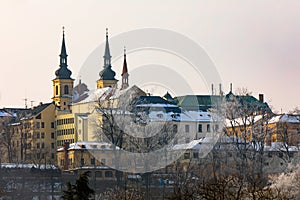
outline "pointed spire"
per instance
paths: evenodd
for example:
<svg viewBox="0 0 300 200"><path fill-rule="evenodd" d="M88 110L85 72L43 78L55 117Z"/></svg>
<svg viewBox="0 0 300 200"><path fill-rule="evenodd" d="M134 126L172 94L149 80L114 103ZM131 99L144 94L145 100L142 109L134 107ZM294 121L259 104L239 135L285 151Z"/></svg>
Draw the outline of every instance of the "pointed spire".
<svg viewBox="0 0 300 200"><path fill-rule="evenodd" d="M128 83L128 75L129 77L128 71L126 57L126 47L124 47L124 56L123 67L121 77L122 75L122 84L121 89L125 89L128 88L129 84Z"/></svg>
<svg viewBox="0 0 300 200"><path fill-rule="evenodd" d="M63 36L61 49L60 60L60 66L67 66L67 56L68 56L66 52L65 39L65 34L64 27L62 27L63 31Z"/></svg>
<svg viewBox="0 0 300 200"><path fill-rule="evenodd" d="M66 50L65 39L65 35L64 26L63 29L63 36L61 49L60 60L60 68L55 72L56 76L56 78L63 79L71 79L71 77L70 77L72 73L67 67L67 55L68 57Z"/></svg>
<svg viewBox="0 0 300 200"><path fill-rule="evenodd" d="M104 59L104 68L110 65L111 63L111 58L109 45L108 38L108 28L106 28L106 40L105 53L103 57Z"/></svg>
<svg viewBox="0 0 300 200"><path fill-rule="evenodd" d="M126 55L126 47L124 47L124 56L123 67L121 76L122 76L126 73L128 72L127 66Z"/></svg>

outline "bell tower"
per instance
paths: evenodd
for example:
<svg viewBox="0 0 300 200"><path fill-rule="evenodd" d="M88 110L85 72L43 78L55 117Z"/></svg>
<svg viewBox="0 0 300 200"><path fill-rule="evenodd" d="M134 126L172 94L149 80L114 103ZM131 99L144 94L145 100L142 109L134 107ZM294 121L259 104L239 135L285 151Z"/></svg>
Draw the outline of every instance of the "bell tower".
<svg viewBox="0 0 300 200"><path fill-rule="evenodd" d="M108 87L116 88L118 80L116 79L115 78L116 73L112 70L111 62L111 58L109 46L108 37L108 29L106 29L106 38L105 53L103 57L104 59L104 63L103 70L101 70L99 74L100 78L101 79L97 80L97 88L101 88Z"/></svg>
<svg viewBox="0 0 300 200"><path fill-rule="evenodd" d="M52 80L53 84L53 95L52 99L56 107L57 107L61 110L69 110L70 108L70 103L72 102L73 94L73 85L74 79L70 78L72 73L68 68L67 61L67 56L65 41L64 26L63 28L63 36L61 50L60 58L60 62L59 69L55 71L56 78Z"/></svg>

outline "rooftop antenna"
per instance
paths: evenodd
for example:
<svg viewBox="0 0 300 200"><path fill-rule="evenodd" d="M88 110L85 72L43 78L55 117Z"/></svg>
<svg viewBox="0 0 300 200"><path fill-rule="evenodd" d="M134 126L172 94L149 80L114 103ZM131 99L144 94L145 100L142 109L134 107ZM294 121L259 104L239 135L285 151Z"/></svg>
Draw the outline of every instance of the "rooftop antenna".
<svg viewBox="0 0 300 200"><path fill-rule="evenodd" d="M24 100L25 108L26 110L28 107L27 103L28 99L26 97L22 100Z"/></svg>
<svg viewBox="0 0 300 200"><path fill-rule="evenodd" d="M232 83L230 83L230 91L232 94Z"/></svg>
<svg viewBox="0 0 300 200"><path fill-rule="evenodd" d="M33 102L36 102L32 100L29 102L31 102L31 106L33 109Z"/></svg>
<svg viewBox="0 0 300 200"><path fill-rule="evenodd" d="M214 94L214 86L215 85L211 84L211 90L213 96Z"/></svg>

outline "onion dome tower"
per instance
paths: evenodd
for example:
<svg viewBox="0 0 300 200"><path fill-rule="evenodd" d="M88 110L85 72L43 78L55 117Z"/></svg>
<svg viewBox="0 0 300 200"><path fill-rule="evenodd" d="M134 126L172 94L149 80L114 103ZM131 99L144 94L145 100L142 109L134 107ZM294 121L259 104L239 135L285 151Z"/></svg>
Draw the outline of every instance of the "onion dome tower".
<svg viewBox="0 0 300 200"><path fill-rule="evenodd" d="M63 29L63 36L61 50L60 58L60 62L59 69L55 71L56 78L52 80L53 84L53 95L52 99L54 103L58 108L62 110L66 110L70 109L70 103L72 102L73 92L73 85L74 81L71 77L72 72L68 68L67 59L67 55L68 57L66 50L65 39L64 26Z"/></svg>

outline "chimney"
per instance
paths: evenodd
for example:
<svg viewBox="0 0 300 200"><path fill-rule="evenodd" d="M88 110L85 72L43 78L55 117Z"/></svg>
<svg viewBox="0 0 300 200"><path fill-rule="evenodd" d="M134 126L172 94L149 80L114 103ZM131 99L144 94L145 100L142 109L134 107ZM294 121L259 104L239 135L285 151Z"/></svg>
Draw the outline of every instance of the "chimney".
<svg viewBox="0 0 300 200"><path fill-rule="evenodd" d="M230 83L230 91L232 94L232 83Z"/></svg>
<svg viewBox="0 0 300 200"><path fill-rule="evenodd" d="M64 147L64 164L63 168L64 170L68 170L68 156L69 142L65 142Z"/></svg>
<svg viewBox="0 0 300 200"><path fill-rule="evenodd" d="M44 104L41 102L40 101L39 106L42 106Z"/></svg>
<svg viewBox="0 0 300 200"><path fill-rule="evenodd" d="M259 94L259 100L260 102L264 102L264 95L263 94Z"/></svg>

